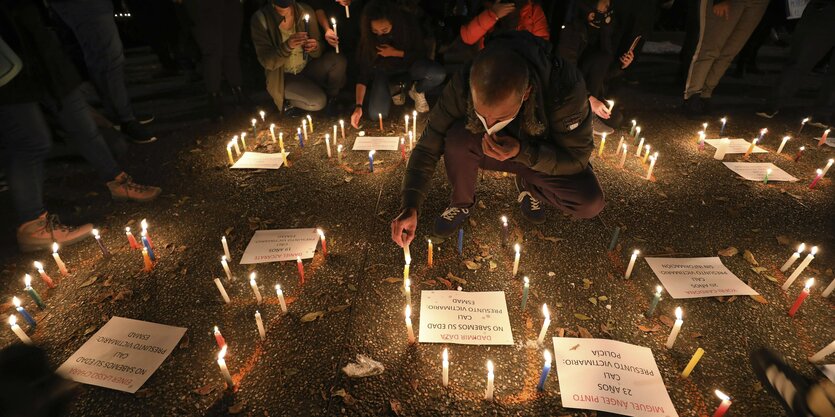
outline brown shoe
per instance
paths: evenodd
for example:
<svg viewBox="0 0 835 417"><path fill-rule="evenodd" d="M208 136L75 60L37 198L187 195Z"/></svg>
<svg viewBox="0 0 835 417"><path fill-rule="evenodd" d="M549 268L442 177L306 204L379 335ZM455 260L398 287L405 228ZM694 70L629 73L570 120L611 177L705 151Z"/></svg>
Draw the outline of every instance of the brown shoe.
<svg viewBox="0 0 835 417"><path fill-rule="evenodd" d="M141 185L134 182L128 174L122 172L113 181L107 182L107 186L111 193L113 199L119 201L125 201L148 202L156 199L161 192L161 188L152 186Z"/></svg>
<svg viewBox="0 0 835 417"><path fill-rule="evenodd" d="M92 224L86 224L76 227L61 224L56 216L45 213L36 219L23 224L17 229L17 239L19 247L22 252L30 252L47 249L51 248L53 242L56 242L63 246L69 245L77 242L90 236L93 226Z"/></svg>

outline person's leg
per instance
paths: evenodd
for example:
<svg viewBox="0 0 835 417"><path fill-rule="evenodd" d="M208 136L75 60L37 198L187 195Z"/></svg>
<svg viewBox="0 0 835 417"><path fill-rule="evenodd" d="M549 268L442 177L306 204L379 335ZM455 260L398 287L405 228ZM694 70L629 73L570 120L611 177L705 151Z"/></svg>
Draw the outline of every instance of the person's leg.
<svg viewBox="0 0 835 417"><path fill-rule="evenodd" d="M701 94L708 74L715 61L719 56L723 45L734 29L736 21L741 14L739 7L735 7L736 3L732 4L730 15L728 19L714 15L712 7L712 0L701 0L699 12L701 21L699 40L689 69L684 94L685 100L696 94Z"/></svg>
<svg viewBox="0 0 835 417"><path fill-rule="evenodd" d="M366 109L365 114L368 119L373 121L377 121L380 114L385 118L388 116L392 103L391 94L389 84L390 75L383 71L376 71L371 82L367 89L364 101Z"/></svg>
<svg viewBox="0 0 835 417"><path fill-rule="evenodd" d="M579 65L583 74L589 94L601 100L604 100L604 84L610 66L613 60L613 56L609 53L596 49L594 50L588 50L583 54Z"/></svg>
<svg viewBox="0 0 835 417"><path fill-rule="evenodd" d="M327 103L327 96L320 86L310 78L302 74L284 74L284 98L291 103L294 107L308 111L318 111L323 109Z"/></svg>
<svg viewBox="0 0 835 417"><path fill-rule="evenodd" d="M240 46L240 39L243 21L243 7L240 0L224 0L221 8L216 12L221 15L216 18L221 22L220 28L215 28L221 33L222 51L222 60L223 74L226 78L228 83L234 87L241 87L242 83L242 78L239 54Z"/></svg>
<svg viewBox="0 0 835 417"><path fill-rule="evenodd" d="M446 76L446 72L442 65L434 61L426 59L418 59L411 67L409 72L412 80L416 82L415 89L418 93L423 93L442 84Z"/></svg>
<svg viewBox="0 0 835 417"><path fill-rule="evenodd" d="M453 125L446 133L444 152L444 161L447 177L452 189L449 207L470 208L474 203L479 166L484 156L481 146L481 135L469 132L463 123L459 122Z"/></svg>
<svg viewBox="0 0 835 417"><path fill-rule="evenodd" d="M113 3L109 0L83 0L85 1L51 2L52 7L74 33L81 47L91 80L95 86L103 102L118 122L127 122L135 120L125 82L124 69L125 58L121 41L114 19Z"/></svg>
<svg viewBox="0 0 835 417"><path fill-rule="evenodd" d="M702 0L686 0L685 31L685 36L682 44L682 48L679 54L679 75L681 82L685 81L700 37L701 8L702 4Z"/></svg>
<svg viewBox="0 0 835 417"><path fill-rule="evenodd" d="M221 11L222 0L187 0L185 4L192 20L194 37L201 51L204 81L207 91L211 94L219 94L223 64L223 32L219 29L224 21Z"/></svg>
<svg viewBox="0 0 835 417"><path fill-rule="evenodd" d="M709 98L729 66L732 60L744 45L761 20L768 5L768 0L747 0L732 3L728 24L735 23L733 29L724 41L720 51L706 75L701 95L704 98Z"/></svg>
<svg viewBox="0 0 835 417"><path fill-rule="evenodd" d="M36 219L45 212L43 200L43 165L50 148L50 133L38 103L28 103L4 105L0 106L0 143L4 149L2 153L3 168L8 180L11 197L17 216L18 223L22 224Z"/></svg>
<svg viewBox="0 0 835 417"><path fill-rule="evenodd" d="M337 54L332 51L326 51L321 57L311 60L306 66L302 74L312 80L324 90L329 98L336 97L346 82L346 74L347 60L343 54Z"/></svg>

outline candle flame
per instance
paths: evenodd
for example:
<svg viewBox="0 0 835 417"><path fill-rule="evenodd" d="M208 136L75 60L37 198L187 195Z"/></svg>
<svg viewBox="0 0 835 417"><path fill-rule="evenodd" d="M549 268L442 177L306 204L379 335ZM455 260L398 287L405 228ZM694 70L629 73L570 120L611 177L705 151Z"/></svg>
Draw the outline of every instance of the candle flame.
<svg viewBox="0 0 835 417"><path fill-rule="evenodd" d="M659 153L657 151L653 154L653 158L656 159L657 159Z"/></svg>
<svg viewBox="0 0 835 417"><path fill-rule="evenodd" d="M270 126L270 130L273 130L275 128L275 124L273 123L271 123Z"/></svg>
<svg viewBox="0 0 835 417"><path fill-rule="evenodd" d="M29 274L25 274L24 279L25 287L31 287L31 281L32 279L30 275Z"/></svg>
<svg viewBox="0 0 835 417"><path fill-rule="evenodd" d="M446 348L445 347L442 353L442 357L444 362L448 362L448 349Z"/></svg>
<svg viewBox="0 0 835 417"><path fill-rule="evenodd" d="M233 148L233 143L230 141L227 145L227 150L231 150L232 146Z"/></svg>
<svg viewBox="0 0 835 417"><path fill-rule="evenodd" d="M813 246L810 252L810 254L814 256L818 251L818 247L817 246Z"/></svg>
<svg viewBox="0 0 835 417"><path fill-rule="evenodd" d="M17 317L14 315L10 315L8 321L10 326L12 327L16 326L17 321Z"/></svg>
<svg viewBox="0 0 835 417"><path fill-rule="evenodd" d="M637 122L635 119L632 119L631 122L633 126L635 126Z"/></svg>
<svg viewBox="0 0 835 417"><path fill-rule="evenodd" d="M43 270L43 265L42 263L38 261L34 261L34 267L40 272L44 271Z"/></svg>
<svg viewBox="0 0 835 417"><path fill-rule="evenodd" d="M823 171L823 170L819 168L819 169L816 170L817 175L820 176L822 175Z"/></svg>
<svg viewBox="0 0 835 417"><path fill-rule="evenodd" d="M508 218L505 216L501 216L501 220L503 224L504 225L506 226L508 222Z"/></svg>
<svg viewBox="0 0 835 417"><path fill-rule="evenodd" d="M656 286L656 292L659 296L662 292L663 288L659 285L660 286Z"/></svg>
<svg viewBox="0 0 835 417"><path fill-rule="evenodd" d="M754 144L758 143L759 138L758 140L758 138L754 138L753 140L752 138L752 145L756 145Z"/></svg>
<svg viewBox="0 0 835 417"><path fill-rule="evenodd" d="M706 130L708 125L708 123L706 122L701 125L703 125L703 129Z"/></svg>
<svg viewBox="0 0 835 417"><path fill-rule="evenodd" d="M337 147L337 151L340 152L342 151L343 147L343 145L339 144Z"/></svg>
<svg viewBox="0 0 835 417"><path fill-rule="evenodd" d="M301 128L297 128L297 133L301 133Z"/></svg>
<svg viewBox="0 0 835 417"><path fill-rule="evenodd" d="M760 133L764 135L765 134L769 131L768 130L767 128L764 128L760 130Z"/></svg>
<svg viewBox="0 0 835 417"><path fill-rule="evenodd" d="M543 304L542 308L542 312L546 320L550 319L550 315L549 311L547 307L547 304Z"/></svg>
<svg viewBox="0 0 835 417"><path fill-rule="evenodd" d="M805 150L805 146L801 146L799 150L801 151L801 152Z"/></svg>
<svg viewBox="0 0 835 417"><path fill-rule="evenodd" d="M827 166L831 166L834 162L835 164L835 159L832 159L832 158L828 160Z"/></svg>
<svg viewBox="0 0 835 417"><path fill-rule="evenodd" d="M784 136L782 140L783 140L783 142L790 140L790 136Z"/></svg>
<svg viewBox="0 0 835 417"><path fill-rule="evenodd" d="M517 242L514 246L514 251L515 249L516 254L519 254L521 250L521 248L519 244Z"/></svg>
<svg viewBox="0 0 835 417"><path fill-rule="evenodd" d="M374 157L372 156L376 153L375 150L371 150L370 152L369 150L369 157Z"/></svg>
<svg viewBox="0 0 835 417"><path fill-rule="evenodd" d="M615 100L606 100L607 104L609 104L610 109L611 108L613 107L615 102L613 101Z"/></svg>
<svg viewBox="0 0 835 417"><path fill-rule="evenodd" d="M407 255L405 258L405 263L407 266L410 265L412 259L411 256Z"/></svg>
<svg viewBox="0 0 835 417"><path fill-rule="evenodd" d="M306 117L309 121L311 121L312 124L312 118L310 114L307 114Z"/></svg>
<svg viewBox="0 0 835 417"><path fill-rule="evenodd" d="M724 117L719 120L724 124L727 122L727 117Z"/></svg>
<svg viewBox="0 0 835 417"><path fill-rule="evenodd" d="M226 256L224 254L221 258L222 262L226 262L227 260Z"/></svg>
<svg viewBox="0 0 835 417"><path fill-rule="evenodd" d="M770 169L769 167L766 171L767 175L770 175L772 171L771 167Z"/></svg>
<svg viewBox="0 0 835 417"><path fill-rule="evenodd" d="M544 360L546 365L550 365L552 361L552 357L550 352L547 349L543 351Z"/></svg>
<svg viewBox="0 0 835 417"><path fill-rule="evenodd" d="M257 122L258 121L254 118L252 119L251 120L251 124L254 126Z"/></svg>
<svg viewBox="0 0 835 417"><path fill-rule="evenodd" d="M412 113L413 117L417 118L416 117L417 115L417 111L415 110L414 109Z"/></svg>
<svg viewBox="0 0 835 417"><path fill-rule="evenodd" d="M297 263L301 263L302 262L300 256L297 256Z"/></svg>
<svg viewBox="0 0 835 417"><path fill-rule="evenodd" d="M279 284L277 284L275 285L275 289L278 295L282 294L282 292L281 288Z"/></svg>
<svg viewBox="0 0 835 417"><path fill-rule="evenodd" d="M637 257L640 253L640 251L636 249L636 250L633 251L633 256Z"/></svg>
<svg viewBox="0 0 835 417"><path fill-rule="evenodd" d="M220 333L219 330L218 326L214 326L213 331L215 334L219 334Z"/></svg>
<svg viewBox="0 0 835 417"><path fill-rule="evenodd" d="M636 130L638 133L639 134L641 130L641 128L642 127L638 126L637 125Z"/></svg>
<svg viewBox="0 0 835 417"><path fill-rule="evenodd" d="M811 118L807 117L802 120L802 124L803 124L807 123L810 119Z"/></svg>
<svg viewBox="0 0 835 417"><path fill-rule="evenodd" d="M805 243L801 243L798 248L797 251L798 255L803 252L805 251L805 247L806 247Z"/></svg>
<svg viewBox="0 0 835 417"><path fill-rule="evenodd" d="M408 305L406 305L405 310L405 317L408 319L410 319L411 315L411 307Z"/></svg>
<svg viewBox="0 0 835 417"><path fill-rule="evenodd" d="M494 370L494 366L492 361L488 359L487 363L488 375L491 374L493 374Z"/></svg>
<svg viewBox="0 0 835 417"><path fill-rule="evenodd" d="M250 275L250 282L251 284L255 284L256 273L253 270Z"/></svg>
<svg viewBox="0 0 835 417"><path fill-rule="evenodd" d="M725 401L729 401L730 399L730 397L726 395L726 394L719 390L715 390L715 394L720 400Z"/></svg>
<svg viewBox="0 0 835 417"><path fill-rule="evenodd" d="M341 126L344 126L344 120L340 119L339 122Z"/></svg>
<svg viewBox="0 0 835 417"><path fill-rule="evenodd" d="M333 16L331 19L332 24L335 26L336 24L336 20Z"/></svg>
<svg viewBox="0 0 835 417"><path fill-rule="evenodd" d="M266 114L265 111L261 110L259 111L259 115L263 118L265 115Z"/></svg>
<svg viewBox="0 0 835 417"><path fill-rule="evenodd" d="M648 144L644 146L646 147L645 148L647 152L650 150L651 146Z"/></svg>
<svg viewBox="0 0 835 417"><path fill-rule="evenodd" d="M52 247L53 253L57 253L59 248L59 246L57 242L53 242Z"/></svg>
<svg viewBox="0 0 835 417"><path fill-rule="evenodd" d="M318 228L316 230L321 239L325 239L324 231L322 229Z"/></svg>
<svg viewBox="0 0 835 417"><path fill-rule="evenodd" d="M98 238L99 236L99 230L97 229L92 229L92 234L93 236Z"/></svg>
<svg viewBox="0 0 835 417"><path fill-rule="evenodd" d="M15 296L13 296L12 301L13 305L17 308L21 306L21 302L20 299Z"/></svg>
<svg viewBox="0 0 835 417"><path fill-rule="evenodd" d="M815 280L813 279L815 278L811 278L806 281L805 288L806 289L808 290L811 286L813 286Z"/></svg>
<svg viewBox="0 0 835 417"><path fill-rule="evenodd" d="M148 223L146 219L142 219L141 222L141 227L144 231L145 230L148 228ZM237 139L237 136L236 137Z"/></svg>
<svg viewBox="0 0 835 417"><path fill-rule="evenodd" d="M225 344L221 349L218 354L218 361L224 360L224 358L227 352L227 347Z"/></svg>
<svg viewBox="0 0 835 417"><path fill-rule="evenodd" d="M677 320L682 320L682 311L681 307L677 307L675 311L675 315Z"/></svg>
<svg viewBox="0 0 835 417"><path fill-rule="evenodd" d="M523 277L523 279L525 286L528 286L529 284L529 278L530 277L527 276Z"/></svg>

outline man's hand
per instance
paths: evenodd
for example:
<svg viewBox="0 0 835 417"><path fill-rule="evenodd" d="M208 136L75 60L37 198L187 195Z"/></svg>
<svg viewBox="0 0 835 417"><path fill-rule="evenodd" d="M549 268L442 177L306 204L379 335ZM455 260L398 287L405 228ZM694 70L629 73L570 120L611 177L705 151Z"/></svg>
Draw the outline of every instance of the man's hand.
<svg viewBox="0 0 835 417"><path fill-rule="evenodd" d="M404 57L404 52L395 48L387 44L376 46L377 50L377 55L385 57Z"/></svg>
<svg viewBox="0 0 835 417"><path fill-rule="evenodd" d="M337 36L331 28L328 28L325 33L324 36L325 39L328 44L335 48L338 44L339 40Z"/></svg>
<svg viewBox="0 0 835 417"><path fill-rule="evenodd" d="M292 50L297 48L303 45L308 38L308 34L305 32L298 32L291 35L287 40L288 47Z"/></svg>
<svg viewBox="0 0 835 417"><path fill-rule="evenodd" d="M496 15L498 19L500 19L506 16L511 13L515 10L515 4L511 3L501 3L497 2L491 7L491 11Z"/></svg>
<svg viewBox="0 0 835 417"><path fill-rule="evenodd" d="M351 125L356 129L360 128L359 127L359 123L363 114L363 112L362 107L356 107L354 111L351 116Z"/></svg>
<svg viewBox="0 0 835 417"><path fill-rule="evenodd" d="M599 117L603 119L609 119L611 115L607 104L602 102L593 96L589 96L589 100L592 111Z"/></svg>
<svg viewBox="0 0 835 417"><path fill-rule="evenodd" d="M352 2L352 0L336 0L336 2L342 6L350 6Z"/></svg>
<svg viewBox="0 0 835 417"><path fill-rule="evenodd" d="M517 139L509 136L503 136L497 137L484 133L482 143L483 153L487 156L499 161L503 161L515 157L520 152L520 144Z"/></svg>
<svg viewBox="0 0 835 417"><path fill-rule="evenodd" d="M730 0L727 0L721 3L713 5L713 13L718 17L723 17L726 21L729 17L730 9Z"/></svg>
<svg viewBox="0 0 835 417"><path fill-rule="evenodd" d="M400 215L395 218L391 223L392 237L393 241L402 247L407 246L412 242L415 237L415 233L418 220L417 210L413 208L407 208L402 211Z"/></svg>
<svg viewBox="0 0 835 417"><path fill-rule="evenodd" d="M312 52L318 49L319 47L318 41L315 39L311 38L304 41L303 48L305 52Z"/></svg>
<svg viewBox="0 0 835 417"><path fill-rule="evenodd" d="M624 54L620 57L620 61L622 65L621 69L626 69L632 62L634 58L634 54L632 50L629 50L628 52Z"/></svg>

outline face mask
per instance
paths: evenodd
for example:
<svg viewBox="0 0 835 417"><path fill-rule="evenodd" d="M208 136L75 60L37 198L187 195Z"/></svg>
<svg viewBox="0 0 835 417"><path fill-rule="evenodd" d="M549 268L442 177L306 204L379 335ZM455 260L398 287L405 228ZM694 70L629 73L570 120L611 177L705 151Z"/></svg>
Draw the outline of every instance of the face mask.
<svg viewBox="0 0 835 417"><path fill-rule="evenodd" d="M600 12L596 10L592 13L592 17L589 23L592 26L598 28L605 26L611 23L612 15L612 11L608 10L604 12Z"/></svg>
<svg viewBox="0 0 835 417"><path fill-rule="evenodd" d="M485 118L477 112L475 112L476 116L480 120L486 131L488 135L492 135L498 132L504 128L508 125L517 117L519 112L521 111L521 107L524 102L524 97L519 108L515 114L510 118L508 120L500 121L495 124L491 127L488 127Z"/></svg>
<svg viewBox="0 0 835 417"><path fill-rule="evenodd" d="M392 36L390 32L385 34L379 35L375 35L376 37L377 42L382 45L383 44L390 44L392 40Z"/></svg>

